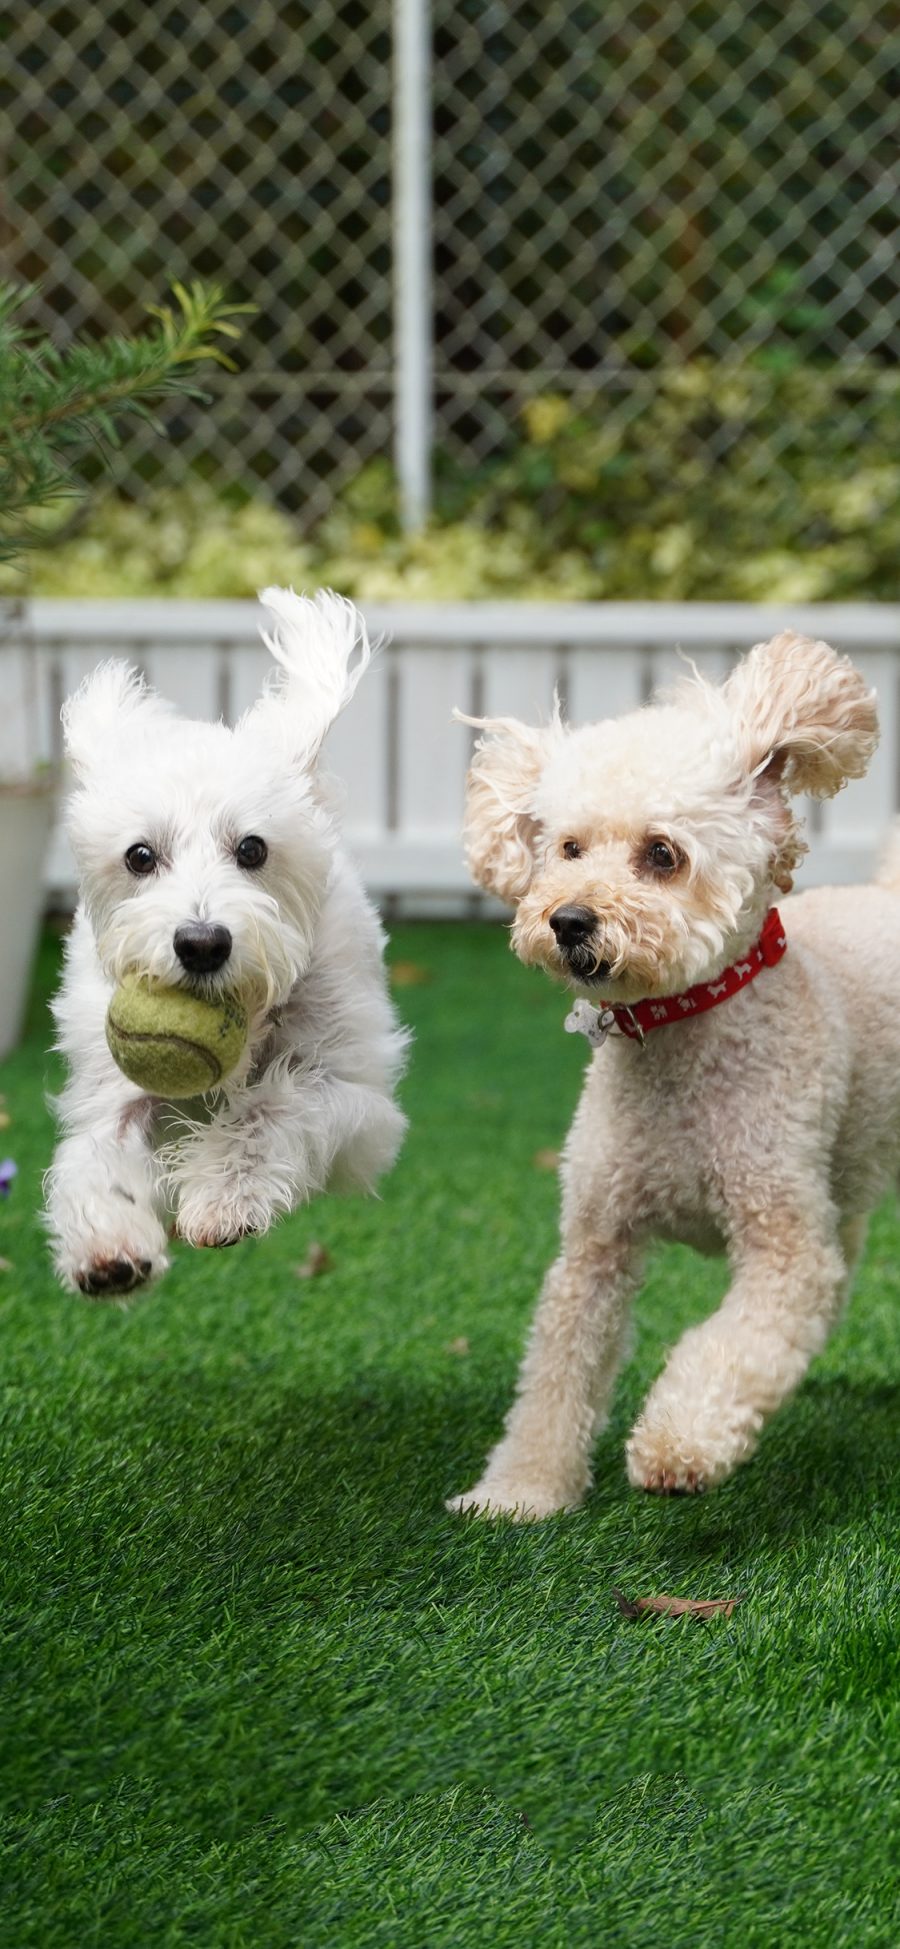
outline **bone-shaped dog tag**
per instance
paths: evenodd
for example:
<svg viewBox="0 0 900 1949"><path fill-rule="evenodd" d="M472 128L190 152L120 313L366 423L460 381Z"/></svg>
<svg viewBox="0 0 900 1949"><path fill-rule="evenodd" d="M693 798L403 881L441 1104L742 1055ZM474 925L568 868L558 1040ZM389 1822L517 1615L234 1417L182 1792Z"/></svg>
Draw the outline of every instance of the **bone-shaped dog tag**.
<svg viewBox="0 0 900 1949"><path fill-rule="evenodd" d="M582 999L576 999L570 1013L565 1019L564 1025L566 1032L583 1034L593 1049L601 1048L611 1028L615 1022L615 1015L611 1009L598 1010Z"/></svg>

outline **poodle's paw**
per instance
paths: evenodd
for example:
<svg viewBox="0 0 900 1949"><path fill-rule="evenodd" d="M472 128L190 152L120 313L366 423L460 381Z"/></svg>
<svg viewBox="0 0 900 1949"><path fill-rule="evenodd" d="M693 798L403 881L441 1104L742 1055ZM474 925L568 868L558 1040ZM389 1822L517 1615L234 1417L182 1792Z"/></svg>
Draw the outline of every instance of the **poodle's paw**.
<svg viewBox="0 0 900 1949"><path fill-rule="evenodd" d="M697 1430L686 1429L680 1432L669 1423L658 1423L645 1414L638 1420L626 1446L626 1468L629 1481L633 1487L660 1494L685 1494L700 1493L723 1482L752 1451L756 1431L723 1428L701 1439Z"/></svg>
<svg viewBox="0 0 900 1949"><path fill-rule="evenodd" d="M678 1466L651 1465L637 1461L628 1448L627 1455L627 1471L631 1485L649 1492L666 1495L700 1493L708 1486L706 1480L699 1476L694 1468Z"/></svg>
<svg viewBox="0 0 900 1949"><path fill-rule="evenodd" d="M626 1445L627 1475L632 1486L658 1493L696 1493L720 1485L754 1453L766 1415L757 1373L747 1371L715 1320L685 1333L647 1397ZM755 1351L756 1369L762 1357ZM764 1358L762 1380L767 1383Z"/></svg>
<svg viewBox="0 0 900 1949"><path fill-rule="evenodd" d="M451 1513L473 1514L492 1519L505 1516L519 1522L534 1522L578 1506L582 1496L569 1494L553 1484L486 1476L469 1491L448 1499L445 1506Z"/></svg>

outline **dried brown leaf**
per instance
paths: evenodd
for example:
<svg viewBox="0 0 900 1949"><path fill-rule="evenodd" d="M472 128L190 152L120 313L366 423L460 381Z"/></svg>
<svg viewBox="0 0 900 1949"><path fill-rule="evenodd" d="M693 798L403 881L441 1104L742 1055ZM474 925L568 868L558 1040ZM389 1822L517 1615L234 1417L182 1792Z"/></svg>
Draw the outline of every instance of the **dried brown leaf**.
<svg viewBox="0 0 900 1949"><path fill-rule="evenodd" d="M446 1345L446 1353L462 1357L467 1355L470 1351L470 1344L469 1339L465 1336L459 1336Z"/></svg>
<svg viewBox="0 0 900 1949"><path fill-rule="evenodd" d="M334 1260L326 1247L318 1241L311 1241L304 1260L298 1263L293 1269L297 1278L306 1279L321 1276L334 1268Z"/></svg>
<svg viewBox="0 0 900 1949"><path fill-rule="evenodd" d="M557 1149L543 1148L535 1152L532 1159L532 1163L535 1169L551 1172L555 1172L559 1166L561 1153Z"/></svg>
<svg viewBox="0 0 900 1949"><path fill-rule="evenodd" d="M429 984L433 978L431 970L425 966L412 961L400 961L394 962L389 971L391 985L398 987L409 987Z"/></svg>
<svg viewBox="0 0 900 1949"><path fill-rule="evenodd" d="M620 1591L614 1590L613 1595L623 1616L633 1619L648 1613L666 1616L676 1616L689 1615L702 1618L708 1618L720 1614L730 1618L738 1604L744 1601L742 1595L719 1599L696 1600L663 1594L632 1600L627 1599Z"/></svg>

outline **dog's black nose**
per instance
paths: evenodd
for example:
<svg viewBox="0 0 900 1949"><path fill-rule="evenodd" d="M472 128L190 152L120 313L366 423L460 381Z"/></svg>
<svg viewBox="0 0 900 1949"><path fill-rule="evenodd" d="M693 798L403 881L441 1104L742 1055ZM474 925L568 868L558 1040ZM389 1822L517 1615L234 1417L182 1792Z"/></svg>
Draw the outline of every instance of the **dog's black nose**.
<svg viewBox="0 0 900 1949"><path fill-rule="evenodd" d="M180 925L174 933L173 944L175 953L185 970L191 973L212 973L222 967L230 955L232 946L232 936L224 925L196 921Z"/></svg>
<svg viewBox="0 0 900 1949"><path fill-rule="evenodd" d="M549 915L549 925L561 947L565 949L573 948L586 942L596 926L596 915L586 907L574 905L563 905Z"/></svg>

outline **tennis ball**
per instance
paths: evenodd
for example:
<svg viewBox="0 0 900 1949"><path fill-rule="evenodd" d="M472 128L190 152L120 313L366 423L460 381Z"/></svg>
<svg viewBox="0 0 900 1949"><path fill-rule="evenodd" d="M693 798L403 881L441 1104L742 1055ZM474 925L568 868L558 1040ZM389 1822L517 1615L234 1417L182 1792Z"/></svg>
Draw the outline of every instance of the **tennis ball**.
<svg viewBox="0 0 900 1949"><path fill-rule="evenodd" d="M138 976L128 975L117 988L110 1003L106 1021L107 1042L116 1063L130 1080L153 1095L176 1099L200 1095L216 1087L235 1068L246 1046L248 1027L246 1010L233 994L210 1000L180 989L151 984Z"/></svg>

